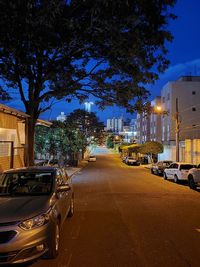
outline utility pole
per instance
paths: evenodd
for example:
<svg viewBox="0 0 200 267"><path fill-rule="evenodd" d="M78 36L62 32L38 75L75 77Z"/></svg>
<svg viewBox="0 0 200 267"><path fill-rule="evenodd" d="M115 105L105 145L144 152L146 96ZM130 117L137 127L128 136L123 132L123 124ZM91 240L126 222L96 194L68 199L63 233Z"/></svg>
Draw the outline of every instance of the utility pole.
<svg viewBox="0 0 200 267"><path fill-rule="evenodd" d="M175 128L176 134L176 161L179 162L179 141L180 125L179 115L178 102L178 98L176 98L176 106L175 121L175 126L176 130Z"/></svg>

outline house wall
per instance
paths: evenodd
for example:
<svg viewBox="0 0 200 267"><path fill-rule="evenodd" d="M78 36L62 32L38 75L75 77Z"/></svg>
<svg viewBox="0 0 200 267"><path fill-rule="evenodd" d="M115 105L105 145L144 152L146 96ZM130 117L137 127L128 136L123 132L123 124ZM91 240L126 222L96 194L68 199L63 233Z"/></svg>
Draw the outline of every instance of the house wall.
<svg viewBox="0 0 200 267"><path fill-rule="evenodd" d="M14 115L5 113L4 112L0 112L0 141L13 141L14 147L22 147L22 146L25 142L25 124ZM4 143L0 142L0 171L2 171L6 170L10 168L11 152L11 144L9 143ZM22 148L20 149L14 149L14 166L15 168L24 166L24 149Z"/></svg>

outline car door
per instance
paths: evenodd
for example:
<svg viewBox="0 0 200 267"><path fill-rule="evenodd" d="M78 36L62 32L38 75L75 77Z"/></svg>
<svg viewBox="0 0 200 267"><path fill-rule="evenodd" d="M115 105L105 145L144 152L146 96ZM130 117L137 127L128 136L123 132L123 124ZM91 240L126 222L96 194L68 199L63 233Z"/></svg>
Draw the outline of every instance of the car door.
<svg viewBox="0 0 200 267"><path fill-rule="evenodd" d="M167 175L168 178L173 178L173 174L174 166L176 164L172 164L167 168L166 167L165 171Z"/></svg>
<svg viewBox="0 0 200 267"><path fill-rule="evenodd" d="M69 186L69 190L65 193L67 193L67 196L66 203L69 208L71 201L71 200L73 193L73 189L71 176L70 178L67 173L64 169L62 171L64 184L68 186Z"/></svg>
<svg viewBox="0 0 200 267"><path fill-rule="evenodd" d="M64 191L66 192L57 192L57 199L58 197L57 205L63 221L66 218L68 210L69 210L69 191ZM60 186L65 185L65 181L66 181L62 171L60 170L62 169L57 169L56 172L56 188L58 188Z"/></svg>
<svg viewBox="0 0 200 267"><path fill-rule="evenodd" d="M171 171L171 178L175 178L174 177L176 174L178 178L179 166L179 164L175 163L174 162L173 167Z"/></svg>

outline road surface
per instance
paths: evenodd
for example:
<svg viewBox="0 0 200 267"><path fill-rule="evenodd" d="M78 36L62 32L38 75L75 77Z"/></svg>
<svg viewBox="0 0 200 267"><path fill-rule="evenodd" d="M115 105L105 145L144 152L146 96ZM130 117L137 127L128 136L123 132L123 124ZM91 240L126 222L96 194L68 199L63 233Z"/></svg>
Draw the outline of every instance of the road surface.
<svg viewBox="0 0 200 267"><path fill-rule="evenodd" d="M200 267L200 193L191 190L185 185L178 185L170 181L165 181L160 177L150 174L149 170L141 166L128 166L122 163L118 155L105 154L103 155L97 155L97 162L91 162L78 174L74 177L75 203L75 213L73 218L67 219L62 230L61 249L59 257L55 260L39 260L29 266L35 267L105 267L152 267L156 266L161 267L183 267L187 266Z"/></svg>

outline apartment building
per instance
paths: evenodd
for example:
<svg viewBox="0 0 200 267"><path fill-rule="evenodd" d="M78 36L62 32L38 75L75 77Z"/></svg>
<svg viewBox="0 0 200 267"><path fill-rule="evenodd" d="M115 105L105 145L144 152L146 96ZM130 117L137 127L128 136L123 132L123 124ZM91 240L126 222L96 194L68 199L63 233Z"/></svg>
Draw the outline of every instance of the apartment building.
<svg viewBox="0 0 200 267"><path fill-rule="evenodd" d="M162 113L161 98L162 97L158 96L152 101L151 100L151 105L155 111L150 116L150 125L149 123L150 129L150 134L148 142L149 141L156 141L161 142L162 138L162 135L161 120L163 116ZM161 111L159 111L159 108L161 108Z"/></svg>
<svg viewBox="0 0 200 267"><path fill-rule="evenodd" d="M181 76L178 80L169 82L161 89L161 97L157 97L150 103L154 107L160 106L162 110L150 115L142 114L137 114L137 135L138 143L142 143L148 141L158 141L163 143L164 147L164 153L159 155L159 159L169 159L176 160L176 149L175 145L176 135L176 123L178 120L179 126L179 135L180 159L181 161L189 159L196 164L197 153L200 158L200 151L198 152L195 144L197 144L200 137L200 76Z"/></svg>
<svg viewBox="0 0 200 267"><path fill-rule="evenodd" d="M161 92L161 104L163 108L168 114L162 117L162 123L161 121L162 129L162 140L164 144L169 144L175 140L176 126L176 122L175 118L176 114L176 100L178 105L178 120L180 123L180 140L183 141L186 139L195 139L200 138L200 102L200 76L182 76L179 80L172 82L168 82L163 88Z"/></svg>
<svg viewBox="0 0 200 267"><path fill-rule="evenodd" d="M150 115L147 114L143 112L144 113L138 113L136 119L136 136L137 142L141 144L146 142L149 141L150 141Z"/></svg>
<svg viewBox="0 0 200 267"><path fill-rule="evenodd" d="M107 119L107 128L106 126L107 131L112 131L110 132L118 133L123 131L124 122L123 117L116 118L114 117L110 119Z"/></svg>

